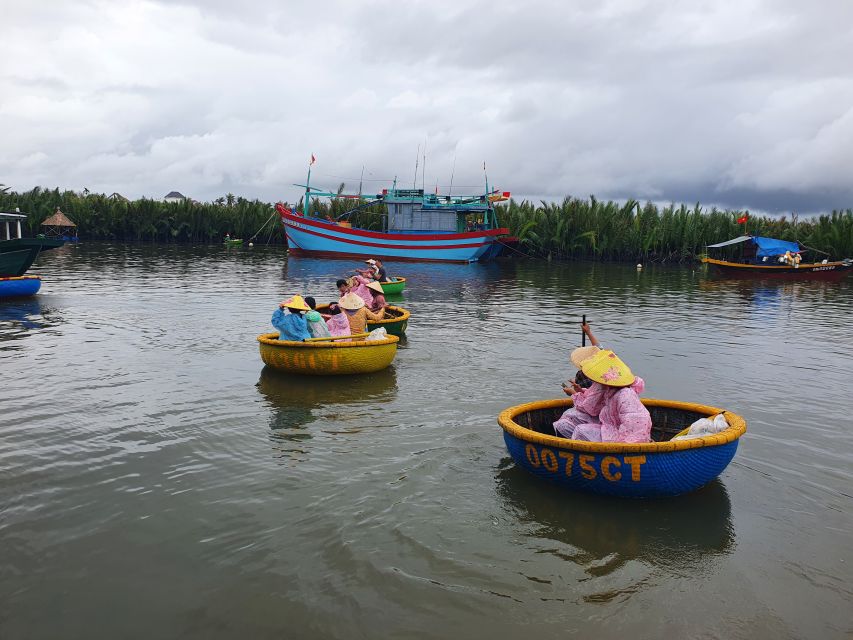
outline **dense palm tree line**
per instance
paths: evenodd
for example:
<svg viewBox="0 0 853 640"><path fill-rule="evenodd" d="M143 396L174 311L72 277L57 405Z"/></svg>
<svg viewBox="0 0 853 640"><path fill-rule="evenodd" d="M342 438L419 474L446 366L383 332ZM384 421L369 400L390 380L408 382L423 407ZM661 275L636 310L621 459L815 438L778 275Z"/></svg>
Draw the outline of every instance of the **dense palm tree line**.
<svg viewBox="0 0 853 640"><path fill-rule="evenodd" d="M139 241L166 243L201 243L220 242L226 233L245 239L252 237L274 213L272 205L255 200L248 200L229 194L210 203L199 203L188 199L181 202L169 203L146 198L130 201L116 194L109 196L87 192L35 189L21 193L0 191L0 210L13 211L17 208L28 217L26 224L31 234L38 234L41 223L59 207L77 226L78 234L82 239L97 240ZM275 242L283 242L283 235L276 220L271 220L260 236L266 242L272 229L271 239Z"/></svg>
<svg viewBox="0 0 853 640"><path fill-rule="evenodd" d="M519 238L521 250L534 255L559 259L682 261L693 260L706 252L706 245L730 239L745 233L794 241L831 254L834 258L853 257L853 210L834 211L830 214L802 219L798 217L773 217L749 215L745 225L736 222L744 213L713 208L705 210L698 205L691 207L671 205L661 208L652 203L641 204L633 200L623 203L601 202L590 196L589 200L566 197L561 203L542 202L539 206L527 201L517 202L513 200L497 209L500 222Z"/></svg>
<svg viewBox="0 0 853 640"><path fill-rule="evenodd" d="M836 258L853 256L853 209L810 218L750 216L745 225L736 223L742 212L671 205L660 208L652 203L602 201L567 197L560 203L513 201L497 206L499 222L519 238L523 253L556 259L687 261L705 253L705 246L746 233L790 240L827 252ZM267 223L260 237L263 241L284 242L283 236L273 205L228 194L209 204L188 200L172 204L150 199L130 201L120 196L36 188L19 194L0 188L0 210L13 211L16 207L29 216L26 224L31 234L38 234L40 223L54 212L57 206L77 224L80 237L85 239L177 243L218 243L226 233L248 240ZM311 200L311 214L350 221L359 227L381 230L385 206L338 197L325 201Z"/></svg>

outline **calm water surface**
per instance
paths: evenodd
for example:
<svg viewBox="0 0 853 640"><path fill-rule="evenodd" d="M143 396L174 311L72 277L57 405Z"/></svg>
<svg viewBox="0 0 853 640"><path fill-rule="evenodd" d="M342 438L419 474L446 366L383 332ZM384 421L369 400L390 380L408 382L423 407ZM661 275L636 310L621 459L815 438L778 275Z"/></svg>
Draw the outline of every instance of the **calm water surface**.
<svg viewBox="0 0 853 640"><path fill-rule="evenodd" d="M256 341L280 298L298 292L332 300L335 278L353 265L346 262L286 258L280 249L161 248L90 244L43 254L33 272L44 275L42 294L31 300L0 303L0 638L331 638L562 637L577 631L594 638L701 637L841 638L853 633L853 340L853 277L842 284L711 281L699 270L533 262L480 265L392 265L391 272L411 278L401 304L413 311L408 334L390 370L355 379L293 379L262 368ZM508 457L495 416L512 404L561 395L560 382L573 375L566 357L578 341L577 320L586 312L598 334L647 380L647 395L724 406L747 417L749 431L722 478L694 495L659 501L623 501L566 493L526 475Z"/></svg>

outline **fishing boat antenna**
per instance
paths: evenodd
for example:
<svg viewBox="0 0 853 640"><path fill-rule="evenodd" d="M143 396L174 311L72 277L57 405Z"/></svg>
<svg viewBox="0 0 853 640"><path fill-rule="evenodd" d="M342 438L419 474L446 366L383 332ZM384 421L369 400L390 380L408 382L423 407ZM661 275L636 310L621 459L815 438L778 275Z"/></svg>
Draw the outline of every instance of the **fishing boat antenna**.
<svg viewBox="0 0 853 640"><path fill-rule="evenodd" d="M413 182L413 190L416 189L416 185L417 173L419 165L420 157L420 145L418 144L416 155L416 161L414 177Z"/></svg>
<svg viewBox="0 0 853 640"><path fill-rule="evenodd" d="M359 199L361 198L362 194L363 176L364 172L364 164L362 167L361 176L360 180L358 193Z"/></svg>
<svg viewBox="0 0 853 640"><path fill-rule="evenodd" d="M303 208L303 217L309 217L310 207L310 185L311 167L315 161L315 157L312 152L308 167L308 172Z"/></svg>
<svg viewBox="0 0 853 640"><path fill-rule="evenodd" d="M454 148L454 155L452 168L450 181L450 185L449 189L448 196L452 195L452 188L455 171L456 155L456 151Z"/></svg>
<svg viewBox="0 0 853 640"><path fill-rule="evenodd" d="M422 180L422 189L425 194L425 175L426 159L427 139L425 136L424 150L423 157Z"/></svg>
<svg viewBox="0 0 853 640"><path fill-rule="evenodd" d="M486 169L486 163L484 160L483 167L484 171L485 187L485 194L487 205L487 209L484 215L484 225L488 229L488 224L486 219L488 215L488 209L491 207L487 204L489 203L488 197L489 199L489 187L487 174Z"/></svg>

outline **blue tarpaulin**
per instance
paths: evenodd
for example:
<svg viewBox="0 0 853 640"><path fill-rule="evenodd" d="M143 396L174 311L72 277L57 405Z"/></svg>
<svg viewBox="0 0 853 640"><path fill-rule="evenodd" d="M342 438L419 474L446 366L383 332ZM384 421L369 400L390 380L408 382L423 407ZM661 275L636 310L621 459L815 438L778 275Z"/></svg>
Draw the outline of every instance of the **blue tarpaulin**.
<svg viewBox="0 0 853 640"><path fill-rule="evenodd" d="M758 246L757 257L770 257L782 255L787 251L794 253L800 252L801 250L797 242L784 241L776 239L764 237L757 237L753 236L752 240Z"/></svg>

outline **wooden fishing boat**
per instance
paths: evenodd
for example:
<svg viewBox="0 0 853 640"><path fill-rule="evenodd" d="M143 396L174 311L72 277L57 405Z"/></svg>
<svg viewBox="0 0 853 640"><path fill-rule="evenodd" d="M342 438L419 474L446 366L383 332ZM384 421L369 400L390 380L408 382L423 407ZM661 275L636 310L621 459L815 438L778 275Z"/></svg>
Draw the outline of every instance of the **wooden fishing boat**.
<svg viewBox="0 0 853 640"><path fill-rule="evenodd" d="M838 281L842 279L853 270L853 259L804 263L800 261L800 253L817 250L802 246L797 242L785 241L772 238L748 235L743 235L728 241L707 245L708 250L726 247L740 247L740 258L731 260L702 257L701 261L711 266L724 277L735 278L813 279Z"/></svg>
<svg viewBox="0 0 853 640"><path fill-rule="evenodd" d="M713 407L691 403L664 400L642 399L653 420L652 443L602 443L573 440L556 436L552 425L572 403L571 398L533 402L508 408L499 415L498 422L503 430L507 449L517 464L534 474L569 488L606 495L642 498L679 495L698 489L717 477L727 466L735 454L740 436L746 432L746 422L741 416ZM674 436L700 418L712 416L723 413L730 427L718 434L688 440L670 441Z"/></svg>
<svg viewBox="0 0 853 640"><path fill-rule="evenodd" d="M368 320L367 325L368 332L380 327L384 327L389 335L400 336L404 334L407 328L408 321L411 315L409 311L401 307L390 305L385 308L385 319L377 321ZM315 310L324 314L329 314L329 305L318 305Z"/></svg>
<svg viewBox="0 0 853 640"><path fill-rule="evenodd" d="M38 276L19 276L17 277L0 277L0 298L21 297L35 295L39 290L41 286L41 278Z"/></svg>
<svg viewBox="0 0 853 640"><path fill-rule="evenodd" d="M505 248L501 241L510 231L500 226L493 203L493 196L500 194L499 200L508 199L510 194L491 189L486 178L484 192L476 195L443 195L427 193L422 189L399 189L395 179L391 188L374 194L349 193L322 190L311 186L310 163L306 185L294 185L305 188L302 211L289 208L280 203L276 205L287 239L290 255L331 258L347 258L371 256L397 260L470 263L490 260L501 254ZM379 214L382 229L354 227L352 214L366 210ZM329 217L323 216L310 206L312 198L329 198L332 203Z"/></svg>
<svg viewBox="0 0 853 640"><path fill-rule="evenodd" d="M331 339L313 339L303 342L278 340L279 332L258 335L259 347L261 358L265 364L279 370L308 375L338 375L370 373L384 369L392 363L396 354L399 337L391 335L385 339L367 341L363 339L369 334L358 334L349 338Z"/></svg>
<svg viewBox="0 0 853 640"><path fill-rule="evenodd" d="M379 283L382 287L384 293L393 295L402 293L406 286L407 279L402 277L394 277L389 281Z"/></svg>
<svg viewBox="0 0 853 640"><path fill-rule="evenodd" d="M711 265L723 276L733 278L765 278L798 279L841 280L853 270L853 260L847 259L839 261L812 263L801 263L795 266L778 264L770 265L740 263L704 257L701 262Z"/></svg>

